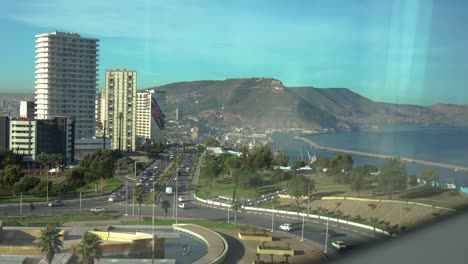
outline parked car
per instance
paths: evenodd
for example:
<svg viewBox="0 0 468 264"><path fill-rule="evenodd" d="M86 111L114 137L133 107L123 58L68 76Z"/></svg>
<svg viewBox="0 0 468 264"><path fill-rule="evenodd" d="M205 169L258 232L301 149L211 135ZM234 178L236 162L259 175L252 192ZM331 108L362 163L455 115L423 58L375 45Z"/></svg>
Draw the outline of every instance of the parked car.
<svg viewBox="0 0 468 264"><path fill-rule="evenodd" d="M63 206L64 204L62 200L55 200L48 203L49 208L50 207L52 207Z"/></svg>
<svg viewBox="0 0 468 264"><path fill-rule="evenodd" d="M337 233L333 230L329 229L328 231L328 237L333 237L337 235ZM320 234L323 236L325 236L327 233L327 231L326 230L322 230Z"/></svg>
<svg viewBox="0 0 468 264"><path fill-rule="evenodd" d="M332 246L339 250L347 248L347 245L342 241L333 241L332 244Z"/></svg>
<svg viewBox="0 0 468 264"><path fill-rule="evenodd" d="M188 197L184 196L180 196L179 198L178 196L178 201L183 202L188 201Z"/></svg>
<svg viewBox="0 0 468 264"><path fill-rule="evenodd" d="M179 203L178 206L179 208L183 209L187 208L187 204L185 203Z"/></svg>
<svg viewBox="0 0 468 264"><path fill-rule="evenodd" d="M286 231L291 231L293 228L292 224L288 223L283 223L285 224L281 224L279 227L279 229Z"/></svg>
<svg viewBox="0 0 468 264"><path fill-rule="evenodd" d="M101 207L98 207L91 209L91 212L97 213L101 213L106 212L106 209Z"/></svg>

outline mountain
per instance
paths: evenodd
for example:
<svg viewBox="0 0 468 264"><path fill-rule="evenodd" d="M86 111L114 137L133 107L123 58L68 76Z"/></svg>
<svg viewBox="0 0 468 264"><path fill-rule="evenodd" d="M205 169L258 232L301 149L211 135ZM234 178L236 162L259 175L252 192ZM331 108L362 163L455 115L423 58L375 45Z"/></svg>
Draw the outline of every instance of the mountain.
<svg viewBox="0 0 468 264"><path fill-rule="evenodd" d="M315 129L348 130L357 129L370 125L400 123L468 125L468 106L438 105L427 107L412 105L404 105L376 102L364 97L345 88L285 87L279 80L268 78L239 78L220 81L197 81L173 83L161 86L149 88L166 92L169 115L178 108L185 114L195 116L203 121L220 126L254 127L258 129L274 128L279 129L292 128Z"/></svg>

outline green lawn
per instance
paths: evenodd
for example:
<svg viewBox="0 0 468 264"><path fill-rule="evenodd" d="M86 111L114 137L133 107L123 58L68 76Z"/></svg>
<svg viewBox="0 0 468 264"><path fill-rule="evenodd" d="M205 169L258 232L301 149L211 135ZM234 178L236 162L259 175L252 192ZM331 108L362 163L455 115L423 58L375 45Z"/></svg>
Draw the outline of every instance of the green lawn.
<svg viewBox="0 0 468 264"><path fill-rule="evenodd" d="M316 180L315 181L315 187L317 191L348 191L351 189L346 185L339 184L334 182L333 177L327 176L323 176Z"/></svg>
<svg viewBox="0 0 468 264"><path fill-rule="evenodd" d="M234 223L229 223L219 221L201 220L179 220L178 223L181 224L194 224L202 226L211 229L216 228L220 229L237 230L241 230L241 229L243 225L238 224L237 228L236 228ZM140 222L136 221L129 221L124 223L124 224L129 225L152 225L152 220L146 218ZM174 224L175 224L175 220L161 220L157 219L156 221L155 219L155 226L170 226Z"/></svg>
<svg viewBox="0 0 468 264"><path fill-rule="evenodd" d="M95 192L95 183L90 183L76 190L66 192L60 194L52 192L52 190L49 190L49 201L56 199L70 199L79 198L80 192L82 192L82 197L91 197L98 196L103 194L108 193L115 189L124 183L118 178L110 178L105 180L105 186L101 192ZM40 195L29 195L23 194L23 203L40 202L46 202L46 194ZM16 203L20 202L21 197L19 193L15 196L11 195L4 195L0 196L0 203Z"/></svg>
<svg viewBox="0 0 468 264"><path fill-rule="evenodd" d="M107 214L94 214L84 213L80 215L57 215L49 216L51 215L43 216L15 217L0 217L0 221L2 222L3 226L40 226L55 225L59 226L67 222L76 221L95 221L115 219L120 216L118 216Z"/></svg>

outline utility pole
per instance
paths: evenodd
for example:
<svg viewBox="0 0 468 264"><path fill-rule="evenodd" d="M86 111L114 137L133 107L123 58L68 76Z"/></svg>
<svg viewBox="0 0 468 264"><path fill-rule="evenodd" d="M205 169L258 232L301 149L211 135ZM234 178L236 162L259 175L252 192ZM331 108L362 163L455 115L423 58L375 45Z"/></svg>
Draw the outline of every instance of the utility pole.
<svg viewBox="0 0 468 264"><path fill-rule="evenodd" d="M272 201L272 219L271 232L275 231L274 230L274 198Z"/></svg>
<svg viewBox="0 0 468 264"><path fill-rule="evenodd" d="M301 240L299 241L304 241L304 223L305 213L303 212L302 227L301 236Z"/></svg>
<svg viewBox="0 0 468 264"><path fill-rule="evenodd" d="M21 191L20 204L20 216L24 215L22 214L23 200L23 195Z"/></svg>
<svg viewBox="0 0 468 264"><path fill-rule="evenodd" d="M128 180L126 180L126 209L125 216L128 216Z"/></svg>
<svg viewBox="0 0 468 264"><path fill-rule="evenodd" d="M329 222L329 218L327 217L326 231L325 238L325 246L324 253L327 253L328 242L328 238Z"/></svg>
<svg viewBox="0 0 468 264"><path fill-rule="evenodd" d="M82 192L80 192L80 213L82 209Z"/></svg>
<svg viewBox="0 0 468 264"><path fill-rule="evenodd" d="M154 264L154 256L155 238L155 195L154 178L154 169L153 171L153 188L152 197L153 195L152 204L153 202L152 207L152 264Z"/></svg>

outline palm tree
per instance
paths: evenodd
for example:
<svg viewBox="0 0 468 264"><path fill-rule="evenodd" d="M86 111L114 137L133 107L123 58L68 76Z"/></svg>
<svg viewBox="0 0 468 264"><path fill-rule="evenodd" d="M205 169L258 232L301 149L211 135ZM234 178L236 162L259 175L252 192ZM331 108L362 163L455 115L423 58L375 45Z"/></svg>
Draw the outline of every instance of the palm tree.
<svg viewBox="0 0 468 264"><path fill-rule="evenodd" d="M161 208L164 210L165 216L165 221L166 219L167 213L168 211L168 207L169 209L171 205L170 204L168 200L163 200L161 204Z"/></svg>
<svg viewBox="0 0 468 264"><path fill-rule="evenodd" d="M37 245L41 250L41 251L45 256L47 263L51 264L56 252L59 252L61 247L63 247L63 241L60 239L62 236L59 229L55 227L47 226L45 229L41 230L40 235L37 239L38 242Z"/></svg>
<svg viewBox="0 0 468 264"><path fill-rule="evenodd" d="M92 233L88 232L86 232L82 237L81 241L78 246L77 251L80 255L79 262L81 264L94 264L94 260L99 258L102 257L102 250L101 241L100 237Z"/></svg>
<svg viewBox="0 0 468 264"><path fill-rule="evenodd" d="M134 189L134 194L133 194L135 198L138 203L138 220L140 223L141 213L141 205L144 199L144 190L143 185L136 185Z"/></svg>
<svg viewBox="0 0 468 264"><path fill-rule="evenodd" d="M237 212L238 210L241 206L240 202L238 200L234 200L232 204L232 208L234 209L234 216L235 224L235 228L237 228Z"/></svg>

